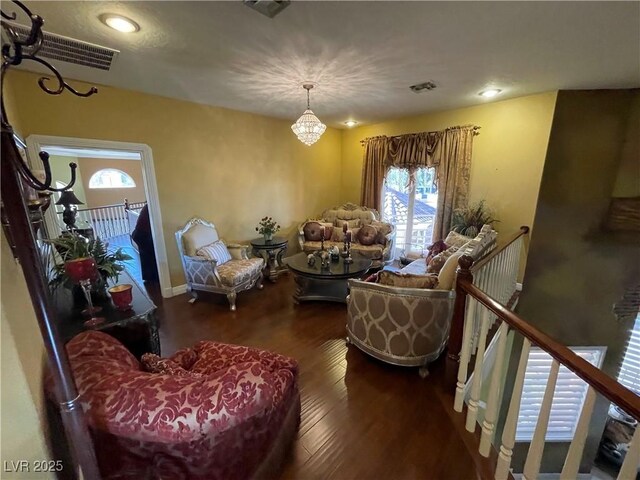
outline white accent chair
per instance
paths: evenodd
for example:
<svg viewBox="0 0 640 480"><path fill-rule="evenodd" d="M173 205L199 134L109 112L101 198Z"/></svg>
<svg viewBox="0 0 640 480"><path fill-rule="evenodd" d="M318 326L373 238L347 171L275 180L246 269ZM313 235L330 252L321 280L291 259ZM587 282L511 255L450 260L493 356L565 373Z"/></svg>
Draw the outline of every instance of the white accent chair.
<svg viewBox="0 0 640 480"><path fill-rule="evenodd" d="M194 303L198 297L197 291L204 291L225 294L229 302L231 311L236 311L236 299L237 293L251 288L256 285L258 289L262 289L263 270L266 262L261 258L250 258L248 254L249 245L226 244L232 259L219 266L216 261L197 255L199 249L220 239L214 224L194 216L184 227L176 232L176 239L184 270L187 283L187 289L193 297L189 303Z"/></svg>

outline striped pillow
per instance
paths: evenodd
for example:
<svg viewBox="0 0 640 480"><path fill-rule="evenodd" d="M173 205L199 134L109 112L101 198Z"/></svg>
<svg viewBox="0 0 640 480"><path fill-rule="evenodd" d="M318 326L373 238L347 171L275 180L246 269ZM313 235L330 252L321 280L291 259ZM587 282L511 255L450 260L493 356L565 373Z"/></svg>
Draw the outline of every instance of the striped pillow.
<svg viewBox="0 0 640 480"><path fill-rule="evenodd" d="M232 258L226 246L222 241L219 240L209 245L203 247L196 251L197 255L207 258L209 260L216 260L218 265L222 265L232 259Z"/></svg>

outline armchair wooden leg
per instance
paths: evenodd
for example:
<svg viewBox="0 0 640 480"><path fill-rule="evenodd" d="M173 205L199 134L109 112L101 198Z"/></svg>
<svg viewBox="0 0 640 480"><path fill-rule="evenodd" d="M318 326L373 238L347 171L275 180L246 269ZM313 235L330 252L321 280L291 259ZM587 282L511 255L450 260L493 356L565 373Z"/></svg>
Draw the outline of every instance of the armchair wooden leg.
<svg viewBox="0 0 640 480"><path fill-rule="evenodd" d="M236 292L231 292L227 294L227 298L229 302L231 311L236 311L236 299L237 295Z"/></svg>
<svg viewBox="0 0 640 480"><path fill-rule="evenodd" d="M191 288L188 289L192 297L189 301L190 304L194 304L198 299L198 295L196 291Z"/></svg>
<svg viewBox="0 0 640 480"><path fill-rule="evenodd" d="M257 279L256 284L257 289L262 290L264 286L263 283L263 275L259 275L261 276Z"/></svg>

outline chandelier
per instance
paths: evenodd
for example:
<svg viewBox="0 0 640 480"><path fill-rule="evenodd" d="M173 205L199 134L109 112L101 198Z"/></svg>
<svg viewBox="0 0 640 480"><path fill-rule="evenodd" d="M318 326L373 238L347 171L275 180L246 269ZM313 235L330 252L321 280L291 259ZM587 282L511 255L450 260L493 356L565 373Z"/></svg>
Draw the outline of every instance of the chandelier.
<svg viewBox="0 0 640 480"><path fill-rule="evenodd" d="M326 130L326 126L318 119L310 108L309 97L309 93L313 86L312 84L303 84L303 88L307 90L307 108L301 116L291 127L291 128L301 142L307 145L311 145L318 141L321 136Z"/></svg>

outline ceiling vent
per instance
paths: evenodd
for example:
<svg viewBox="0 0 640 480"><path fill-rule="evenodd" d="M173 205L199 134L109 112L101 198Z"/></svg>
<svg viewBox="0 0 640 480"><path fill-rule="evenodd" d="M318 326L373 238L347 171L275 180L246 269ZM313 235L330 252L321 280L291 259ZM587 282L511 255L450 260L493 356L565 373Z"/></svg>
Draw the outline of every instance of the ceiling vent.
<svg viewBox="0 0 640 480"><path fill-rule="evenodd" d="M243 0L244 4L249 7L262 14L270 18L273 18L281 12L288 6L291 4L290 0Z"/></svg>
<svg viewBox="0 0 640 480"><path fill-rule="evenodd" d="M119 51L117 50L82 41L59 35L47 32L43 32L43 41L42 46L38 52L39 57L71 63L101 70L109 71ZM7 26L13 30L20 40L26 39L30 32L30 28L22 25L7 23ZM25 53L31 53L32 48L25 48Z"/></svg>
<svg viewBox="0 0 640 480"><path fill-rule="evenodd" d="M436 88L436 84L433 82L430 81L419 84L413 85L408 88L415 93L419 93L432 90Z"/></svg>

